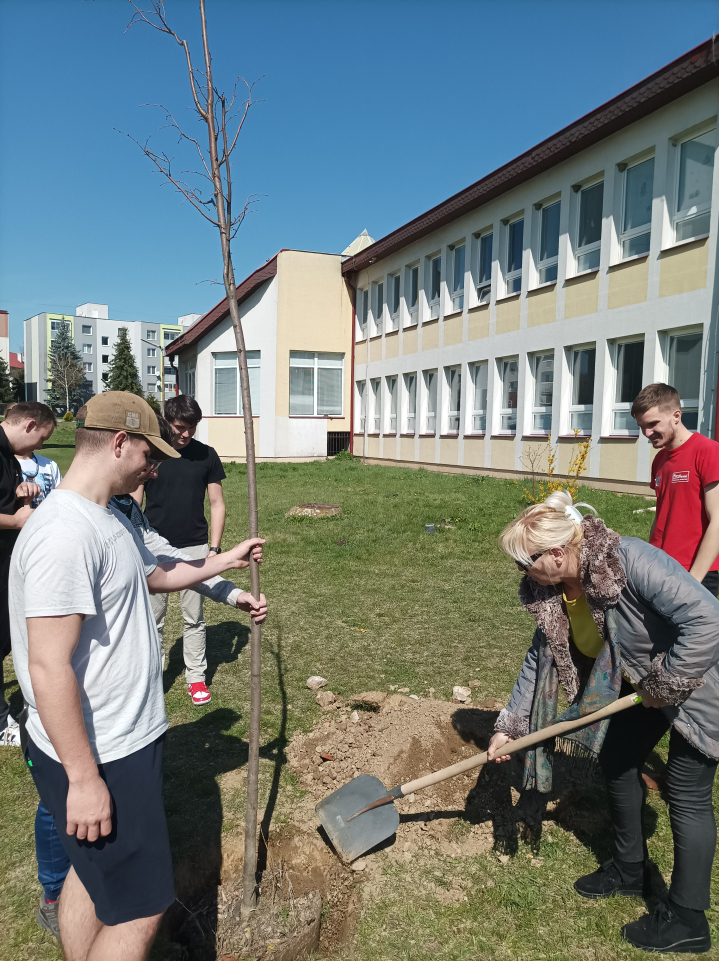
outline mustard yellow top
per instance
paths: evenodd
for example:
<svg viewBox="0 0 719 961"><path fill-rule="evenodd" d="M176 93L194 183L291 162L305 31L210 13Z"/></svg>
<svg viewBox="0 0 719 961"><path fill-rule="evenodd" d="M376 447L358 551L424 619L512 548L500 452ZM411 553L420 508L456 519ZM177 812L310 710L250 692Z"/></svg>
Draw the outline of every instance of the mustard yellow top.
<svg viewBox="0 0 719 961"><path fill-rule="evenodd" d="M589 657L596 658L601 650L604 642L592 617L585 594L583 593L574 600L569 600L563 595L565 606L569 620L572 639L580 652Z"/></svg>

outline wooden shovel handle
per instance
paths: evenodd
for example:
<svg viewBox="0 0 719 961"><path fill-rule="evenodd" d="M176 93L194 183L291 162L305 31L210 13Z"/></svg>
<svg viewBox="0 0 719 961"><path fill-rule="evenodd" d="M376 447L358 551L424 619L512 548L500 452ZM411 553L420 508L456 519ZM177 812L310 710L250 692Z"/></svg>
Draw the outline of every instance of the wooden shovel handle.
<svg viewBox="0 0 719 961"><path fill-rule="evenodd" d="M501 757L532 746L545 740L594 723L641 702L641 695L633 694L619 699L603 709L575 720L560 722L515 740L509 742L501 748ZM401 789L404 796L484 765L488 760L487 751L470 758L402 785Z"/></svg>

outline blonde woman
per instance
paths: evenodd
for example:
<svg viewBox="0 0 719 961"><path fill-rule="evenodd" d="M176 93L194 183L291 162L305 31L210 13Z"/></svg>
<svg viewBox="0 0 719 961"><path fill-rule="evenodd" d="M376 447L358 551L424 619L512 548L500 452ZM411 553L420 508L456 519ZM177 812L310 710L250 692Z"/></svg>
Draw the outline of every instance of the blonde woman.
<svg viewBox="0 0 719 961"><path fill-rule="evenodd" d="M526 509L500 535L499 543L523 574L519 590L521 603L535 618L538 626L509 702L499 716L490 745L490 759L503 761L502 746L512 739L546 726L556 718L559 684L571 706L564 717L578 717L638 688L644 704L569 736L565 749L574 754L598 757L607 782L614 831L615 858L575 883L576 892L589 899L618 895L643 896L648 877L646 844L642 832L643 785L640 772L648 755L665 733L671 729L666 790L674 839L674 866L668 898L651 913L623 927L624 939L645 951L703 953L712 947L705 912L710 906L710 879L716 840L712 788L719 752L719 602L674 559L638 538L620 537L595 516L581 514L563 490ZM527 753L523 787L546 794L551 788L551 753L542 747Z"/></svg>

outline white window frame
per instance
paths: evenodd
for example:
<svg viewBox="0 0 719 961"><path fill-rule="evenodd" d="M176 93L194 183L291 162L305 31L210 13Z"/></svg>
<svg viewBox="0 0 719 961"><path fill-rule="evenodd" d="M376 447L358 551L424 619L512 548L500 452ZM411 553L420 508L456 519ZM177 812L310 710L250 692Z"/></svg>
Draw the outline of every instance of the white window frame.
<svg viewBox="0 0 719 961"><path fill-rule="evenodd" d="M484 435L487 431L487 416L489 389L489 361L482 361L470 365L470 374L472 385L472 401L471 426L470 433ZM484 395L484 406L478 406L478 393L481 400L482 391Z"/></svg>
<svg viewBox="0 0 719 961"><path fill-rule="evenodd" d="M357 292L358 304L356 314L360 335L359 340L364 340L367 336L367 328L369 312L369 292L368 288L359 288Z"/></svg>
<svg viewBox="0 0 719 961"><path fill-rule="evenodd" d="M452 312L461 311L464 307L465 278L466 266L466 242L462 241L450 247L452 263L451 288L450 294L451 298L451 306ZM459 265L459 278L457 277L458 270ZM460 261L458 266L458 258Z"/></svg>
<svg viewBox="0 0 719 961"><path fill-rule="evenodd" d="M101 346L109 346L109 336L102 336L101 339Z"/></svg>
<svg viewBox="0 0 719 961"><path fill-rule="evenodd" d="M378 436L381 432L382 408L382 383L381 378L371 378L370 385L372 405L372 430L369 432Z"/></svg>
<svg viewBox="0 0 719 961"><path fill-rule="evenodd" d="M488 229L478 235L477 240L477 303L480 305L485 304L489 304L491 297L492 269L493 259L493 229ZM489 245L489 253L488 276L482 271L483 261L482 256L483 246L485 250L487 245Z"/></svg>
<svg viewBox="0 0 719 961"><path fill-rule="evenodd" d="M698 396L690 398L680 397L682 413L686 410L688 414L697 414L697 427L693 428L686 425L690 430L698 430L702 411L703 370L704 362L704 353L706 345L703 328L698 325L690 325L685 327L672 329L662 332L662 349L663 370L660 376L668 384L675 386L672 372L673 354L677 338L700 336L701 356L699 368Z"/></svg>
<svg viewBox="0 0 719 961"><path fill-rule="evenodd" d="M189 396L194 397L196 386L196 365L193 363L188 365L184 372L185 386L184 393Z"/></svg>
<svg viewBox="0 0 719 961"><path fill-rule="evenodd" d="M420 265L417 263L406 266L405 293L405 298L407 313L407 326L413 326L417 324L419 315L420 283ZM414 294L414 302L411 301ZM414 281L416 277L416 284Z"/></svg>
<svg viewBox="0 0 719 961"><path fill-rule="evenodd" d="M680 177L681 173L681 151L682 145L696 139L713 134L715 156L714 160L716 165L717 135L716 120L693 130L675 138L671 138L671 142L677 151L674 176L672 231L672 243L684 243L707 236L709 232L709 227L704 231L694 230L690 236L677 240L677 229L681 224L692 221L697 222L705 213L711 215L713 192L709 202L682 210L678 210Z"/></svg>
<svg viewBox="0 0 719 961"><path fill-rule="evenodd" d="M578 431L578 436L592 436L594 425L594 416L593 401L589 404L574 404L575 368L575 356L582 351L595 351L595 362L592 392L593 398L596 388L596 344L592 343L574 346L567 348L567 354L569 373L569 392L568 425L569 433L574 433L574 415L578 416L589 414L591 418L591 426L589 430L581 427Z"/></svg>
<svg viewBox="0 0 719 961"><path fill-rule="evenodd" d="M146 350L146 355L147 357L151 357L153 358L157 356L157 348L153 347L147 347Z"/></svg>
<svg viewBox="0 0 719 961"><path fill-rule="evenodd" d="M656 170L655 156L644 158L626 166L622 175L622 184L619 240L621 260L631 259L636 256L647 256L649 252L649 245L651 234L653 207L653 198L654 174ZM630 171L640 165L651 161L654 165L652 184L652 196L650 204L650 217L649 222L634 228L624 230L624 224L626 211L628 179ZM638 254L624 252L625 245L635 239L643 236L647 236L647 249Z"/></svg>
<svg viewBox="0 0 719 961"><path fill-rule="evenodd" d="M544 220L545 212L556 206L558 210L559 217L561 218L561 199L557 199L542 205L539 211L539 235L537 252L538 256L537 268L539 285L542 285L557 282L558 274L558 253L553 256L541 259L542 245L542 231ZM559 241L562 228L558 227L557 247L559 247ZM546 277L547 273L553 273L553 276Z"/></svg>
<svg viewBox="0 0 719 961"><path fill-rule="evenodd" d="M83 342L82 349L82 353L84 354L88 354L93 353L93 349L92 344L84 343Z"/></svg>
<svg viewBox="0 0 719 961"><path fill-rule="evenodd" d="M290 351L290 368L294 367L306 369L311 367L313 371L313 414L304 414L290 413L290 417L302 417L307 418L312 417L325 419L340 418L344 417L344 396L345 356L342 352L332 352ZM340 411L336 413L319 413L318 409L319 381L319 369L337 369L341 370L340 389ZM313 359L310 363L310 356L302 357L297 355L313 355ZM293 358L297 362L293 364Z"/></svg>
<svg viewBox="0 0 719 961"><path fill-rule="evenodd" d="M616 414L624 415L630 411L634 400L627 402L617 401L617 392L619 388L620 361L627 345L641 343L646 348L645 338L641 336L631 336L626 338L621 338L608 344L611 363L611 381L609 434L613 436L638 436L639 432L638 425L634 428L615 427ZM644 350L642 356L642 364L644 359Z"/></svg>
<svg viewBox="0 0 719 961"><path fill-rule="evenodd" d="M109 360L110 356L109 354L103 355L101 353L101 360L102 364L106 366L109 365Z"/></svg>
<svg viewBox="0 0 719 961"><path fill-rule="evenodd" d="M461 416L461 391L462 369L460 365L452 365L444 368L446 394L445 435L458 435L460 432ZM456 410L453 407L452 400L453 382L456 377L458 380L459 393L458 391Z"/></svg>
<svg viewBox="0 0 719 961"><path fill-rule="evenodd" d="M367 414L367 383L364 379L355 383L356 393L356 423L357 427L356 432L364 435L365 431Z"/></svg>
<svg viewBox="0 0 719 961"><path fill-rule="evenodd" d="M82 335L92 336L93 332L93 326L84 324L80 326L82 326Z"/></svg>
<svg viewBox="0 0 719 961"><path fill-rule="evenodd" d="M577 195L575 238L575 253L576 273L579 274L591 272L600 269L601 247L603 229L604 191L605 180L604 174L580 186ZM602 183L602 206L600 236L598 240L579 247L579 235L581 212L582 194ZM588 257L595 254L596 266L585 266L582 262L582 258Z"/></svg>
<svg viewBox="0 0 719 961"><path fill-rule="evenodd" d="M146 340L153 341L157 341L157 335L156 337L157 331L154 329L146 329Z"/></svg>
<svg viewBox="0 0 719 961"><path fill-rule="evenodd" d="M372 309L374 328L374 336L382 335L383 325L383 319L385 302L384 293L384 282L380 281L372 285Z"/></svg>
<svg viewBox="0 0 719 961"><path fill-rule="evenodd" d="M387 404L386 411L387 421L383 433L388 434L396 434L398 425L398 407L399 379L397 375L389 375L385 377L385 386L387 398Z"/></svg>
<svg viewBox="0 0 719 961"><path fill-rule="evenodd" d="M92 373L93 371L93 363L91 362L84 362L83 365L83 371L86 373Z"/></svg>
<svg viewBox="0 0 719 961"><path fill-rule="evenodd" d="M147 365L147 375L152 375L157 376L157 366L155 365Z"/></svg>
<svg viewBox="0 0 719 961"><path fill-rule="evenodd" d="M429 319L437 319L440 315L441 294L442 286L442 260L441 253L437 253L426 258L427 278L426 289L426 293L429 311ZM436 292L433 290L434 264L439 263L437 288Z"/></svg>
<svg viewBox="0 0 719 961"><path fill-rule="evenodd" d="M403 391L404 397L403 426L404 428L403 433L411 435L415 435L417 427L417 376L416 372L410 372L403 375Z"/></svg>
<svg viewBox="0 0 719 961"><path fill-rule="evenodd" d="M388 310L390 317L390 330L397 330L399 326L401 303L401 291L400 274L396 273L388 276Z"/></svg>
<svg viewBox="0 0 719 961"><path fill-rule="evenodd" d="M499 381L499 398L498 433L507 436L517 436L518 410L519 378L519 360L517 356L497 358ZM516 389L517 406L513 408L504 405L505 383L505 378L508 374L512 363L515 367L517 380ZM514 428L511 427L511 420L514 416Z"/></svg>
<svg viewBox="0 0 719 961"><path fill-rule="evenodd" d="M505 269L504 273L505 289L506 296L509 296L520 293L522 288L522 271L524 247L524 215L523 213L508 220L506 226L504 248L504 263ZM522 249L520 257L520 267L509 270L510 235L515 224L522 222Z"/></svg>
<svg viewBox="0 0 719 961"><path fill-rule="evenodd" d="M423 434L436 436L438 423L438 413L437 409L439 397L438 386L438 368L423 370L422 385L422 416ZM430 407L430 400L433 393L434 395L433 403L434 407L433 411Z"/></svg>
<svg viewBox="0 0 719 961"><path fill-rule="evenodd" d="M555 356L553 350L537 352L529 357L532 383L532 401L530 413L530 434L543 436L552 434L552 404L554 399L555 373ZM547 358L551 358L553 375L552 382L552 402L548 405L537 405L538 396L539 378L541 374L540 366ZM548 414L550 421L549 428L538 427L536 423L538 417L546 418Z"/></svg>
<svg viewBox="0 0 719 961"><path fill-rule="evenodd" d="M242 416L243 410L239 366L236 351L219 351L212 354L212 397L213 415L219 417ZM236 372L236 400L234 412L218 413L216 409L216 371L221 368L228 369L233 369L233 364L226 362L232 360L234 354L234 368ZM252 369L259 369L261 378L261 351L246 351L248 371ZM251 391L252 413L253 418L260 416L261 386L261 379L255 393ZM219 366L217 362L221 355L223 361ZM174 391L174 383L169 389ZM166 384L165 390L169 390Z"/></svg>

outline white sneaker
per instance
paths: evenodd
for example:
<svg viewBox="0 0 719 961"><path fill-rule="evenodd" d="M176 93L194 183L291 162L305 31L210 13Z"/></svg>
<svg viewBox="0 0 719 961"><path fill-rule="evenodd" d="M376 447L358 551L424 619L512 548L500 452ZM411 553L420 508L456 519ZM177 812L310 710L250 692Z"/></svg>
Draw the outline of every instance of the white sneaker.
<svg viewBox="0 0 719 961"><path fill-rule="evenodd" d="M8 725L5 729L0 732L0 747L21 747L20 730L19 726L16 722L14 725Z"/></svg>

